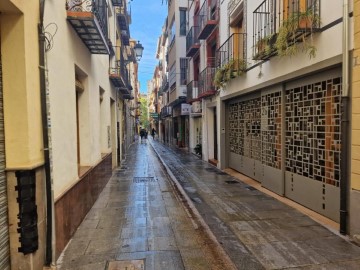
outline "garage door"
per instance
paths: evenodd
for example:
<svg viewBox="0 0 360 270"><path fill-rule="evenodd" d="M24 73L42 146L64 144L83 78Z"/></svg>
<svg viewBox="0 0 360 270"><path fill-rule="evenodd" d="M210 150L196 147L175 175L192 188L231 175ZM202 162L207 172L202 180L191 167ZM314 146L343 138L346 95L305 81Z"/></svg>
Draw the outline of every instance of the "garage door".
<svg viewBox="0 0 360 270"><path fill-rule="evenodd" d="M315 211L336 221L339 221L340 181L341 116L340 111L342 82L341 81L341 69L334 69L284 84L260 90L255 94L240 97L229 102L227 106L228 122L229 167L233 168L242 173L260 182L265 187L279 194L283 195Z"/></svg>

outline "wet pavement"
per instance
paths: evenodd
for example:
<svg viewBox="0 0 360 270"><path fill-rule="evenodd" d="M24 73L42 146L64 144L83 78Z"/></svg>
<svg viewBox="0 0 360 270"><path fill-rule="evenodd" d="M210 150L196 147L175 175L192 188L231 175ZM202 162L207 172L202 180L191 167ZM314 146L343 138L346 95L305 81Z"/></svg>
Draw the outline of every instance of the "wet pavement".
<svg viewBox="0 0 360 270"><path fill-rule="evenodd" d="M314 269L360 269L360 248L340 237L297 210L219 170L193 155L175 148L170 148L156 141L132 145L123 166L114 171L113 176L58 261L58 269L125 269L141 269L144 265L146 270L197 269Z"/></svg>
<svg viewBox="0 0 360 270"><path fill-rule="evenodd" d="M200 222L192 214L185 199L177 190L149 143L138 143L131 146L126 160L121 167L115 170L112 177L101 194L99 198L78 229L63 253L58 260L58 269L98 270L103 269L115 270L126 269L166 270L197 269L235 269L228 258L203 229Z"/></svg>
<svg viewBox="0 0 360 270"><path fill-rule="evenodd" d="M158 142L154 141L152 144L172 177L191 201L197 212L206 223L217 240L232 260L238 269L360 269L360 247L335 234L312 219L295 209L219 170L208 163L201 160L195 156L177 148L169 148Z"/></svg>

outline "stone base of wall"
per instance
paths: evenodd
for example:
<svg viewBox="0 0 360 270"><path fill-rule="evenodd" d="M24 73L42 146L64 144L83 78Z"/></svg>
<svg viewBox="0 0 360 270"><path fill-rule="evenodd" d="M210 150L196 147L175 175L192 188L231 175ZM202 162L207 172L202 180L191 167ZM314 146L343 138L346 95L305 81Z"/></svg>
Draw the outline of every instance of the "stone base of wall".
<svg viewBox="0 0 360 270"><path fill-rule="evenodd" d="M64 249L80 224L95 202L110 178L112 174L112 154L107 154L100 163L92 168L84 174L76 184L55 202L56 244L56 253L58 257Z"/></svg>

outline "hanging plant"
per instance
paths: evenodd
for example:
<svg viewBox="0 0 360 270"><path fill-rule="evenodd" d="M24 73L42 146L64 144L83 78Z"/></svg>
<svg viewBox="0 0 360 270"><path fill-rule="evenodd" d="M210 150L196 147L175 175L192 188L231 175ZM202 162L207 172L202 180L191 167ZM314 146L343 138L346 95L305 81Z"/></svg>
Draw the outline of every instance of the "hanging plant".
<svg viewBox="0 0 360 270"><path fill-rule="evenodd" d="M227 63L222 66L222 67L218 68L215 74L214 80L214 84L217 88L224 87L228 81L239 76L246 72L247 67L247 63L245 60L241 59L232 59Z"/></svg>
<svg viewBox="0 0 360 270"><path fill-rule="evenodd" d="M256 49L256 53L253 57L254 60L260 60L265 59L270 56L270 55L276 51L275 47L275 43L277 38L277 33L273 33L273 34L267 36L257 41L256 46L255 44Z"/></svg>
<svg viewBox="0 0 360 270"><path fill-rule="evenodd" d="M312 42L313 27L320 24L320 19L319 15L315 13L313 7L303 12L297 12L290 14L288 18L283 21L282 25L279 30L275 44L275 47L278 55L283 56L290 56L294 55L300 51L298 50L305 52L310 58L310 59L316 56L316 48ZM306 37L309 33L310 37Z"/></svg>

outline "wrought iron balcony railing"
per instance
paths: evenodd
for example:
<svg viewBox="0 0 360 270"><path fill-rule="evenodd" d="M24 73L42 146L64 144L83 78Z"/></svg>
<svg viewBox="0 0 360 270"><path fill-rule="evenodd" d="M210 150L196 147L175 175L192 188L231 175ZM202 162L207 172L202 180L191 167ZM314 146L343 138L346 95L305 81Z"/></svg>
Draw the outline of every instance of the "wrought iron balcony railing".
<svg viewBox="0 0 360 270"><path fill-rule="evenodd" d="M221 67L226 64L230 62L240 60L245 60L246 62L247 56L246 45L247 43L246 38L246 34L244 33L234 33L222 44L216 52L216 63L217 67Z"/></svg>
<svg viewBox="0 0 360 270"><path fill-rule="evenodd" d="M114 6L122 6L123 5L122 0L112 0L113 7Z"/></svg>
<svg viewBox="0 0 360 270"><path fill-rule="evenodd" d="M118 8L116 12L117 16L117 21L120 28L120 30L121 38L125 46L129 46L130 45L129 40L130 42L130 35L129 26L130 16L128 12L125 7L121 8Z"/></svg>
<svg viewBox="0 0 360 270"><path fill-rule="evenodd" d="M198 89L198 98L202 98L213 95L215 94L217 89L216 88L214 84L214 77L216 72L215 61L215 57L209 57L207 63L207 67L199 74Z"/></svg>
<svg viewBox="0 0 360 270"><path fill-rule="evenodd" d="M190 104L195 101L198 100L198 81L194 81L194 80L187 84L187 103L191 103Z"/></svg>
<svg viewBox="0 0 360 270"><path fill-rule="evenodd" d="M132 89L131 82L130 73L129 73L127 68L126 67L126 63L123 57L120 57L120 60L116 61L116 67L113 67L109 68L109 78L113 85L124 95L128 95L133 88Z"/></svg>
<svg viewBox="0 0 360 270"><path fill-rule="evenodd" d="M320 0L264 0L253 13L253 58L256 60L262 60L267 59L276 54L275 43L277 39L279 31L285 27L291 29L291 33L288 34L286 46L291 46L298 42L303 42L306 36L320 29Z"/></svg>
<svg viewBox="0 0 360 270"><path fill-rule="evenodd" d="M163 75L161 90L162 88L162 92L164 92L168 91L169 85L169 83L167 75L165 75L164 77Z"/></svg>
<svg viewBox="0 0 360 270"><path fill-rule="evenodd" d="M200 43L198 37L199 31L199 27L197 26L192 26L187 34L186 39L186 56L189 57L193 57L199 49L200 47Z"/></svg>
<svg viewBox="0 0 360 270"><path fill-rule="evenodd" d="M85 44L92 54L108 54L110 53L108 45L108 10L106 0L66 0L67 19Z"/></svg>
<svg viewBox="0 0 360 270"><path fill-rule="evenodd" d="M172 115L172 110L171 106L164 106L161 110L160 114L160 118L163 119L167 117L173 116Z"/></svg>
<svg viewBox="0 0 360 270"><path fill-rule="evenodd" d="M201 39L207 39L218 23L219 21L219 5L218 0L205 0L200 10L199 15L199 33L198 38Z"/></svg>

